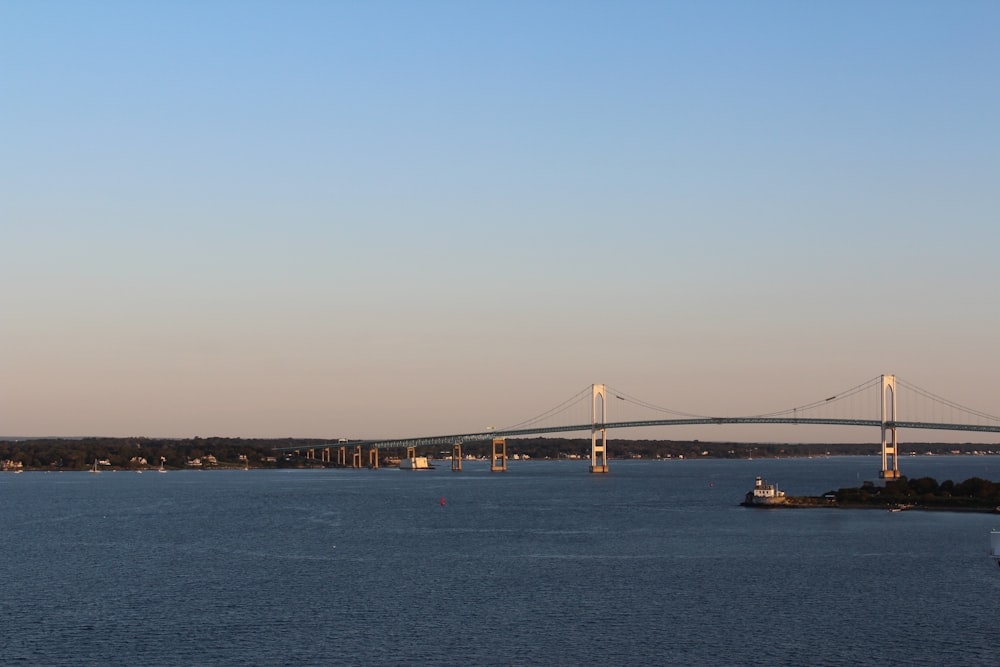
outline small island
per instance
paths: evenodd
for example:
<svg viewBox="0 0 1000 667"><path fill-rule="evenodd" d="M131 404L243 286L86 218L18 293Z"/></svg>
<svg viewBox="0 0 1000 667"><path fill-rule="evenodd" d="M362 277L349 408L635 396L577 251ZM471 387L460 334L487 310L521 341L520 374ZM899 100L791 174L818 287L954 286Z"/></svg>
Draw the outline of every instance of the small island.
<svg viewBox="0 0 1000 667"><path fill-rule="evenodd" d="M776 485L768 484L758 477L754 490L747 493L743 506L759 508L795 508L828 507L852 509L883 509L891 511L917 510L938 511L963 511L1000 513L1000 483L976 477L957 483L949 479L939 484L934 478L926 477L911 480L904 477L878 485L867 480L860 488L843 488L817 496L789 496L778 490Z"/></svg>

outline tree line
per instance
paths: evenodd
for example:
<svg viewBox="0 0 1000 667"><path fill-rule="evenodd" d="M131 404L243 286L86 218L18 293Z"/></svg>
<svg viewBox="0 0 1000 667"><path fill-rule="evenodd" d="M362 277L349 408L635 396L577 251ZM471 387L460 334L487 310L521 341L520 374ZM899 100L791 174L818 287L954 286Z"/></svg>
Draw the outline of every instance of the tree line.
<svg viewBox="0 0 1000 667"><path fill-rule="evenodd" d="M900 477L899 479L886 481L884 486L878 486L871 482L866 482L859 488L847 488L838 490L834 495L839 503L854 504L899 505L918 505L945 508L994 508L1000 506L1000 483L976 477L959 482L948 480L938 483L934 478L926 477L911 479Z"/></svg>
<svg viewBox="0 0 1000 667"><path fill-rule="evenodd" d="M351 451L356 443L341 443L328 440L295 438L267 439L213 437L184 439L87 437L83 438L49 438L0 440L0 461L16 462L25 469L81 470L91 466L96 459L116 468L158 466L162 456L167 468L181 468L198 459L205 465L230 466L247 464L251 467L301 467L322 465L318 457L314 460L303 458L306 450L345 446ZM857 455L874 455L880 452L880 444L851 444L837 443L815 444L746 443L688 440L612 440L608 440L608 456L615 459L698 458L758 458ZM590 458L591 438L539 438L507 439L507 455L539 459ZM1000 454L1000 445L925 443L908 445L906 449L918 454L946 454L979 451ZM492 443L488 441L462 443L463 455L487 458L492 454ZM450 446L434 445L417 447L417 455L443 458L451 455ZM384 461L405 454L405 450L384 450L379 454ZM298 449L300 456L277 449Z"/></svg>
<svg viewBox="0 0 1000 667"><path fill-rule="evenodd" d="M201 438L184 439L130 438L52 438L0 441L0 460L19 462L27 469L81 470L92 466L95 460L105 462L111 467L123 469L159 465L162 457L166 468L182 468L197 460L208 466L209 456L216 461L210 465L221 466L235 466L247 463L253 467L287 467L294 463L275 451L276 447L317 447L328 442L323 440L285 439Z"/></svg>

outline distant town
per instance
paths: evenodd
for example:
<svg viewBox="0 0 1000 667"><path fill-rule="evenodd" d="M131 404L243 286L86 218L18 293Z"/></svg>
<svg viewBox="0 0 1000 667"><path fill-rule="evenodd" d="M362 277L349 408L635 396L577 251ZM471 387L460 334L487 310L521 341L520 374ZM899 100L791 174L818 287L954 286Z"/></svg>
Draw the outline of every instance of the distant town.
<svg viewBox="0 0 1000 667"><path fill-rule="evenodd" d="M163 466L167 469L292 468L332 467L336 464L305 457L305 451L312 449L364 446L363 441L311 439L258 439L213 437L184 439L87 437L81 438L9 438L0 438L0 469L7 472L25 470L143 469ZM658 440L608 440L608 452L612 459L693 459L706 458L731 459L812 457L858 455L878 455L881 451L879 443L863 444L832 443L822 444L753 443ZM508 458L515 460L560 460L589 459L590 438L526 438L507 440ZM1000 444L908 443L900 445L900 455L1000 455ZM461 444L465 459L489 459L491 446L490 442L468 442ZM452 453L441 446L417 447L416 455L436 459L448 459ZM395 465L406 450L388 449L380 451L380 465ZM285 450L298 448L301 454L278 450Z"/></svg>

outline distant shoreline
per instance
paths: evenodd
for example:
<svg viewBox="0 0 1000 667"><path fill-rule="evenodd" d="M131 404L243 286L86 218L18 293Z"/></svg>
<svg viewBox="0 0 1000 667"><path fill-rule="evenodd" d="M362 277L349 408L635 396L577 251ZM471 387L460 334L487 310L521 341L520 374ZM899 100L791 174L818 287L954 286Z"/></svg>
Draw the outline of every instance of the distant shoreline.
<svg viewBox="0 0 1000 667"><path fill-rule="evenodd" d="M67 470L88 470L96 460L102 470L153 469L163 462L168 470L225 468L282 469L350 467L358 447L362 449L362 463L370 463L370 449L365 440L285 438L239 438L219 437L172 439L140 437L30 438L0 438L0 468L46 471ZM652 461L818 459L848 456L879 456L879 444L833 443L822 444L742 443L725 441L612 439L608 441L608 460L613 461ZM508 461L531 460L589 461L592 443L590 438L538 438L508 438L506 445ZM906 457L943 456L1000 456L1000 444L960 443L908 443ZM469 442L462 445L463 460L489 460L493 448L490 442ZM414 455L447 461L452 448L440 445L423 445L415 448ZM380 467L393 465L404 449L380 448L378 454Z"/></svg>

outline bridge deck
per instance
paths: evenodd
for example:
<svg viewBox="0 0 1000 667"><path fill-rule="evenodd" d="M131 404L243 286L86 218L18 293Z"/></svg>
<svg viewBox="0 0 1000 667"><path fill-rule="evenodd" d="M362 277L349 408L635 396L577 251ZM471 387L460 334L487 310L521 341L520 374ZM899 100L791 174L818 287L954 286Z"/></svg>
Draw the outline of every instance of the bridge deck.
<svg viewBox="0 0 1000 667"><path fill-rule="evenodd" d="M783 424L882 427L882 421L869 419L770 417L706 417L696 418L611 422L600 424L581 424L552 427L540 427L521 429L493 430L481 432L396 439L375 439L351 441L347 445L379 449L392 449L436 445L451 445L464 442L486 441L496 438L578 432L589 432L595 429L617 429L662 426L754 424ZM987 432L1000 433L1000 426L924 422L897 421L884 423L887 428ZM275 451L300 451L300 447L275 447ZM330 447L343 446L344 443L330 443Z"/></svg>

